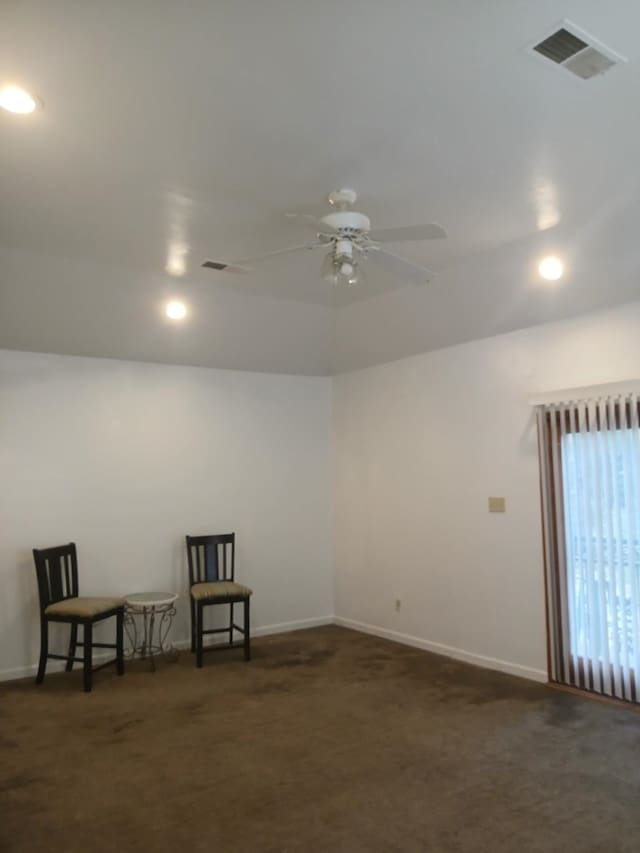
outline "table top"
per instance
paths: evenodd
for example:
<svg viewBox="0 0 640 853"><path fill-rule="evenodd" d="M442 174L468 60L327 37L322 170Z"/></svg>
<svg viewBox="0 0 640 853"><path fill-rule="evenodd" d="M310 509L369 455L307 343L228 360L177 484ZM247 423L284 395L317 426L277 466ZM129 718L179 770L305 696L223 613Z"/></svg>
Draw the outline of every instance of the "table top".
<svg viewBox="0 0 640 853"><path fill-rule="evenodd" d="M139 608L152 607L158 607L172 604L178 597L178 593L160 592L143 592L124 596L125 603L131 607Z"/></svg>

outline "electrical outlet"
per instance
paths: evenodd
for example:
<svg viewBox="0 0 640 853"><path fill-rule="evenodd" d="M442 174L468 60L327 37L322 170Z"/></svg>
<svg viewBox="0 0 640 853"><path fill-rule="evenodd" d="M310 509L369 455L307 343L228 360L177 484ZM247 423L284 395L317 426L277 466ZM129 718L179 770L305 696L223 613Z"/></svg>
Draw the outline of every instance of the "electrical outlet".
<svg viewBox="0 0 640 853"><path fill-rule="evenodd" d="M400 599L396 599L395 602L395 610L396 612L400 612L401 608L401 601Z"/></svg>

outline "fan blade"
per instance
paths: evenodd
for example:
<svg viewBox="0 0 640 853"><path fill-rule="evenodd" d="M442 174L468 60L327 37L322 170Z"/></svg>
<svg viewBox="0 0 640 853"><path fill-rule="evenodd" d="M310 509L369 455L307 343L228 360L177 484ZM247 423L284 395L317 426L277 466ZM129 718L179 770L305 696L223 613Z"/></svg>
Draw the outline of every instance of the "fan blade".
<svg viewBox="0 0 640 853"><path fill-rule="evenodd" d="M320 247L326 248L325 243L315 242L313 243L306 243L295 246L269 252L259 256L234 262L234 266L248 266L267 259L278 256L303 250L308 250Z"/></svg>
<svg viewBox="0 0 640 853"><path fill-rule="evenodd" d="M417 284L425 284L435 275L429 270L383 249L371 248L367 255L367 259L372 261L383 267L389 272L393 274L398 275L411 282Z"/></svg>
<svg viewBox="0 0 640 853"><path fill-rule="evenodd" d="M416 241L431 239L445 238L447 235L445 230L439 225L435 223L421 225L377 230L370 232L369 237L376 242L393 242Z"/></svg>

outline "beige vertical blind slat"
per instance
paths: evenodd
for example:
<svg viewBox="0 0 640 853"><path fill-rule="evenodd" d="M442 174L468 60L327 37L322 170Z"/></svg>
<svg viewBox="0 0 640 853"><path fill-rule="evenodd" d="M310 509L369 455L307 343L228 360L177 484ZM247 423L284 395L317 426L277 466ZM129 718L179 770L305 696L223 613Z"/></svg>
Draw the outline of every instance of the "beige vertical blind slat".
<svg viewBox="0 0 640 853"><path fill-rule="evenodd" d="M554 488L555 499L554 504L554 529L556 541L554 551L557 567L555 585L558 591L558 598L559 652L561 656L561 667L560 672L563 679L569 678L569 683L573 683L569 643L562 640L568 635L569 614L570 610L565 555L565 535L563 519L563 501L562 478L556 478ZM561 470L560 441L566 414L564 407L553 407L551 414L551 441L552 453L551 462L552 470Z"/></svg>
<svg viewBox="0 0 640 853"><path fill-rule="evenodd" d="M538 435L538 442L541 470L540 480L541 496L541 508L543 519L551 519L553 514L551 490L552 484L552 474L548 469L548 459L546 451L546 438L547 432L545 422L546 417L544 409L540 406L536 412ZM550 583L551 574L548 568L553 559L554 538L550 523L543 523L543 543L545 559L545 573L546 606L548 617L547 631L552 634L555 629L555 598ZM550 668L549 677L555 681L562 681L557 659L557 651L558 645L549 639L550 652L549 663Z"/></svg>
<svg viewBox="0 0 640 853"><path fill-rule="evenodd" d="M629 416L628 421L626 407L622 417L624 418L623 430L629 456L632 461L631 465L624 468L625 492L629 497L630 502L637 506L640 499L640 457L636 451L640 438L638 419L637 400L634 394L629 410ZM634 550L634 543L638 542L640 535L640 520L636 513L629 513L626 528L627 542L627 562L630 580L629 588L632 631L634 638L640 637L640 602L639 589L640 585L633 558ZM640 643L635 642L631 655L634 672L638 674L640 661Z"/></svg>
<svg viewBox="0 0 640 853"><path fill-rule="evenodd" d="M617 612L617 602L621 600L620 575L621 565L621 543L617 521L619 513L610 512L602 514L602 534L609 543L609 558L612 564L611 579L611 594L605 603L607 624L615 624ZM615 468L611 461L615 450L615 432L608 428L602 428L599 433L600 445L600 458L602 466L602 488L605 505L615 507L615 485L613 481ZM614 630L611 637L611 662L612 696L628 695L627 687L623 679L622 652L624 644L622 631ZM609 425L609 413L607 401L599 400L597 404L597 413L600 425Z"/></svg>

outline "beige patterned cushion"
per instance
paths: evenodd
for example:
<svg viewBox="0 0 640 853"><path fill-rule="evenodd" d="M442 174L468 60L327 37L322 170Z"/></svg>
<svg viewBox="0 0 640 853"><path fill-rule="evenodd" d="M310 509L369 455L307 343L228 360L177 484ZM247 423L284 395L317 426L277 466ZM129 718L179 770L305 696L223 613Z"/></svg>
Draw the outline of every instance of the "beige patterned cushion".
<svg viewBox="0 0 640 853"><path fill-rule="evenodd" d="M80 617L92 617L99 614L124 605L124 599L104 597L97 598L89 597L75 597L50 604L44 612L49 615Z"/></svg>
<svg viewBox="0 0 640 853"><path fill-rule="evenodd" d="M216 582L196 583L191 588L191 595L195 600L207 598L218 598L222 599L237 596L248 596L252 595L252 590L244 585L229 581L214 581Z"/></svg>

